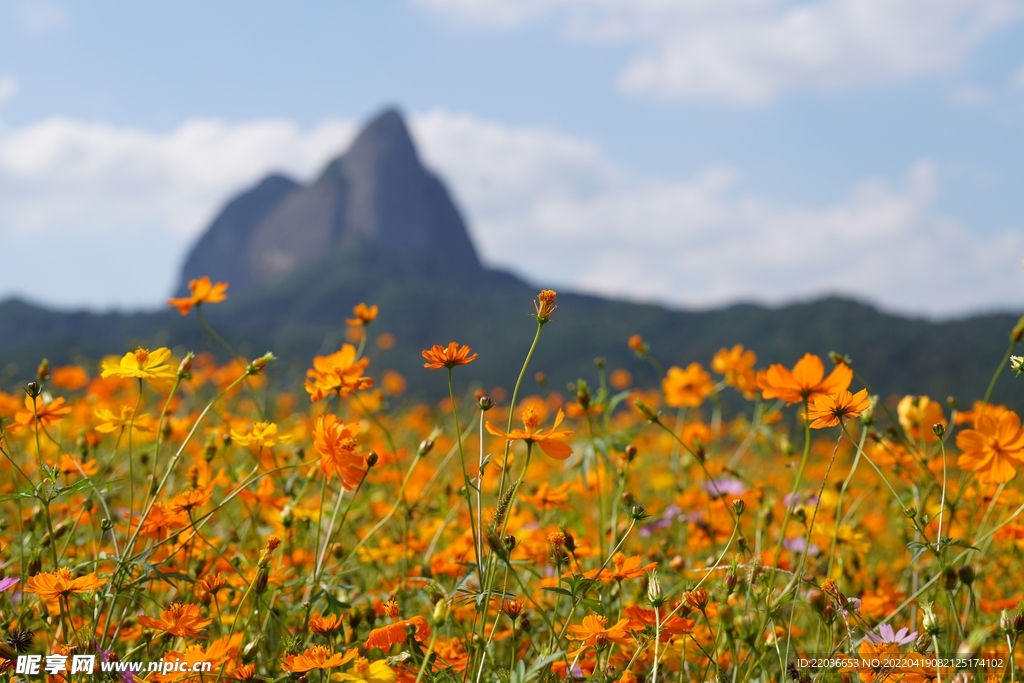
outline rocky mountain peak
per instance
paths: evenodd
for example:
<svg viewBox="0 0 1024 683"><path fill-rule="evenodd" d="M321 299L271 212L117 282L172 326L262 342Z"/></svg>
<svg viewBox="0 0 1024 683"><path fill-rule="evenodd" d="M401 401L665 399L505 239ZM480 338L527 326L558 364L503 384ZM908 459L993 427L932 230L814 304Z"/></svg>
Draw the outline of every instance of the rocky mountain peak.
<svg viewBox="0 0 1024 683"><path fill-rule="evenodd" d="M187 290L188 280L204 274L231 282L233 293L254 285L271 283L342 246L370 245L411 255L423 273L483 270L463 219L442 181L422 165L402 115L392 108L381 112L361 130L347 152L330 162L318 178L305 186L278 175L271 176L230 201L191 250L184 266L179 292Z"/></svg>

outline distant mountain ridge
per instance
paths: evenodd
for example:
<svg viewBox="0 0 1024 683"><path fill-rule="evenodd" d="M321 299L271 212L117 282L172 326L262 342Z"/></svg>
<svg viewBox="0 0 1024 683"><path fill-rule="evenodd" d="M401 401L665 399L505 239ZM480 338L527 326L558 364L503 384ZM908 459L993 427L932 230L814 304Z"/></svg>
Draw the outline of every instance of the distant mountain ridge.
<svg viewBox="0 0 1024 683"><path fill-rule="evenodd" d="M186 294L188 281L203 275L230 282L234 293L258 284L269 284L312 262L337 245L369 244L419 257L427 269L452 269L477 274L483 269L462 217L442 181L423 166L400 113L388 108L365 126L346 153L330 162L317 179L306 187L280 175L271 175L227 204L189 253L176 292Z"/></svg>
<svg viewBox="0 0 1024 683"><path fill-rule="evenodd" d="M485 387L511 386L534 332L530 302L539 289L514 275L482 266L459 210L440 179L423 166L399 112L386 109L362 130L346 153L329 163L317 179L305 186L281 175L271 175L229 201L189 252L177 293L186 294L188 280L204 275L230 283L229 300L203 310L209 321L245 355L271 350L283 360L270 370L285 386L297 386L313 355L338 349L353 305L363 301L381 305L370 333L392 332L398 344L389 350L369 346L372 374L391 367L405 375L412 395L427 399L445 392L436 374L422 369L421 348L454 340L472 346L481 356L459 376ZM595 381L594 357L605 357L608 368L628 368L642 385L653 386L658 381L650 367L635 358L625 344L631 334L641 334L664 364L708 363L717 349L739 343L757 352L760 366L773 362L793 363L805 352L850 354L856 370L883 396L898 393L927 394L940 399L954 393L964 402L979 398L1004 352L1015 315L993 314L941 322L889 315L863 303L834 297L773 308L741 304L699 313L562 292L554 319L546 328L530 369L547 375L546 390L559 390L577 377ZM30 379L40 358L47 357L54 363L87 362L140 345L222 353L193 317L182 317L170 309L148 313L54 312L16 300L0 301L0 388ZM1005 378L993 398L1023 407L1015 383ZM543 389L531 383L527 391Z"/></svg>

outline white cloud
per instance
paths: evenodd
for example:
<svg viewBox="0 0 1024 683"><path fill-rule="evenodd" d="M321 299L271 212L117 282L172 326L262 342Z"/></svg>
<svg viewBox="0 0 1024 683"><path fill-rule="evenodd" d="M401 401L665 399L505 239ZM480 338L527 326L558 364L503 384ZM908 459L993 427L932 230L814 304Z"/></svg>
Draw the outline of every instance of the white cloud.
<svg viewBox="0 0 1024 683"><path fill-rule="evenodd" d="M985 239L936 213L934 206L941 187L933 161L918 161L897 184L867 179L831 206L813 208L783 204L744 191L738 170L714 166L688 179L642 178L607 159L598 145L547 128L510 126L436 109L413 117L412 127L425 161L449 182L487 262L516 270L538 282L690 306L710 306L741 299L778 302L836 291L868 298L894 309L943 314L1021 302L1024 231L1006 232ZM0 292L18 291L61 304L155 305L168 293L188 245L231 195L272 170L285 170L307 179L348 144L355 129L351 122L329 121L306 131L286 121L227 122L195 119L164 133L52 118L20 129L0 129L0 238L5 246L5 268L0 271Z"/></svg>
<svg viewBox="0 0 1024 683"><path fill-rule="evenodd" d="M569 38L635 45L636 51L618 75L618 84L625 90L662 96L717 99L741 103L764 102L790 90L825 90L865 84L890 83L941 70L962 62L971 51L998 29L1024 17L1024 6L1017 0L691 0L415 0L418 4L460 23L508 29L542 17L561 21Z"/></svg>
<svg viewBox="0 0 1024 683"><path fill-rule="evenodd" d="M12 77L0 75L0 109L4 109L2 108L15 97L18 91L18 81Z"/></svg>
<svg viewBox="0 0 1024 683"><path fill-rule="evenodd" d="M67 28L71 22L71 17L67 9L59 3L49 0L22 0L17 7L17 15L24 30L31 34L40 34L58 31Z"/></svg>
<svg viewBox="0 0 1024 683"><path fill-rule="evenodd" d="M171 131L155 132L56 118L15 129L0 127L0 236L5 246L5 268L0 274L0 292L14 292L65 305L90 304L153 305L173 287L177 269L187 247L228 197L274 169L306 177L313 173L350 140L355 128L348 122L327 122L311 130L302 130L292 122L268 120L233 124L211 119L190 119ZM101 272L96 269L101 258L105 263ZM49 259L56 267L46 268Z"/></svg>

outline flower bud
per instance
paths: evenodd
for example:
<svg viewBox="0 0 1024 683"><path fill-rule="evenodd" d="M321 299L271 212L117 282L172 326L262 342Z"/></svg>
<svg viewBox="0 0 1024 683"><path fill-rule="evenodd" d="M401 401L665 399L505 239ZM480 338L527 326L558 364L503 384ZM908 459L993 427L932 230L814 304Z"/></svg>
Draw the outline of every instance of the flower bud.
<svg viewBox="0 0 1024 683"><path fill-rule="evenodd" d="M734 499L732 502L732 506L734 511L737 516L741 516L745 510L745 501L741 499Z"/></svg>
<svg viewBox="0 0 1024 683"><path fill-rule="evenodd" d="M40 383L44 383L48 379L50 372L49 361L44 357L37 368L37 378Z"/></svg>
<svg viewBox="0 0 1024 683"><path fill-rule="evenodd" d="M662 587L656 570L650 572L648 581L647 596L651 604L657 609L664 601Z"/></svg>
<svg viewBox="0 0 1024 683"><path fill-rule="evenodd" d="M35 381L31 381L26 384L25 390L28 396L32 398L36 398L40 395L41 391L40 384Z"/></svg>
<svg viewBox="0 0 1024 683"><path fill-rule="evenodd" d="M445 623L450 613L450 607L447 600L442 597L435 603L432 618L435 625L439 626Z"/></svg>
<svg viewBox="0 0 1024 683"><path fill-rule="evenodd" d="M577 392L576 399L578 404L585 410L589 408L591 397L588 386L582 379L577 382Z"/></svg>
<svg viewBox="0 0 1024 683"><path fill-rule="evenodd" d="M816 588L811 588L807 594L807 600L812 609L819 614L823 613L825 607L828 603L827 598L824 592Z"/></svg>
<svg viewBox="0 0 1024 683"><path fill-rule="evenodd" d="M257 574L253 583L253 591L258 594L263 593L267 588L269 577L269 570L267 566L261 565L258 569Z"/></svg>
<svg viewBox="0 0 1024 683"><path fill-rule="evenodd" d="M249 364L246 370L246 375L256 375L261 373L269 363L277 358L269 351L262 356Z"/></svg>
<svg viewBox="0 0 1024 683"><path fill-rule="evenodd" d="M372 450L367 453L366 459L366 463L368 468L372 468L377 464L379 460L379 456Z"/></svg>
<svg viewBox="0 0 1024 683"><path fill-rule="evenodd" d="M706 589L699 587L683 593L683 599L685 603L693 608L703 612L709 601L709 595Z"/></svg>
<svg viewBox="0 0 1024 683"><path fill-rule="evenodd" d="M636 446L632 444L630 444L625 447L624 452L626 458L628 462L632 462L636 458L638 450Z"/></svg>
<svg viewBox="0 0 1024 683"><path fill-rule="evenodd" d="M970 565L963 565L957 569L957 574L961 582L965 585L969 587L972 585L976 577L975 572Z"/></svg>
<svg viewBox="0 0 1024 683"><path fill-rule="evenodd" d="M925 632L930 636L935 636L939 634L942 629L940 621L935 613L931 602L927 602L921 604L922 616L922 626Z"/></svg>
<svg viewBox="0 0 1024 683"><path fill-rule="evenodd" d="M1024 316L1022 316L1013 328L1010 335L1012 341L1016 343L1020 342L1024 337Z"/></svg>
<svg viewBox="0 0 1024 683"><path fill-rule="evenodd" d="M933 435L934 434L939 437L942 437L945 431L945 425L941 423L934 423L932 426Z"/></svg>
<svg viewBox="0 0 1024 683"><path fill-rule="evenodd" d="M641 400L637 399L634 403L634 405L644 416L649 422L660 424L660 421L658 415L654 410Z"/></svg>
<svg viewBox="0 0 1024 683"><path fill-rule="evenodd" d="M194 353L190 351L186 355L181 361L178 368L177 375L179 379L186 379L191 377L191 370L193 366L193 362L195 357Z"/></svg>
<svg viewBox="0 0 1024 683"><path fill-rule="evenodd" d="M486 395L482 395L477 399L477 403L479 408L482 412L486 412L490 410L494 405L493 401L490 397Z"/></svg>
<svg viewBox="0 0 1024 683"><path fill-rule="evenodd" d="M958 581L958 575L956 570L951 567L948 567L943 570L943 583L946 590L953 590L956 588Z"/></svg>

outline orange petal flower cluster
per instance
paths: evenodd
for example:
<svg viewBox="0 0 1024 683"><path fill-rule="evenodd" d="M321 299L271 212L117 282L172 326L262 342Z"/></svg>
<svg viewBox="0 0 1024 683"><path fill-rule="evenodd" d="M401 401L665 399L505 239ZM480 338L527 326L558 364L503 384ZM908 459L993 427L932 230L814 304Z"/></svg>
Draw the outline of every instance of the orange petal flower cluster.
<svg viewBox="0 0 1024 683"><path fill-rule="evenodd" d="M746 349L740 344L736 344L730 349L722 348L714 356L711 363L711 369L715 372L724 376L726 384L738 390L748 399L753 398L757 388L757 378L753 367L756 362L757 357L753 350Z"/></svg>
<svg viewBox="0 0 1024 683"><path fill-rule="evenodd" d="M227 297L226 292L228 284L224 282L213 283L209 277L205 275L197 279L189 280L190 296L186 297L168 299L167 304L176 307L181 315L188 315L192 308L205 303L219 303L225 301Z"/></svg>
<svg viewBox="0 0 1024 683"><path fill-rule="evenodd" d="M425 368L430 369L452 368L456 366L468 364L477 358L478 354L474 353L470 356L471 350L469 346L460 346L452 340L447 347L435 344L430 349L426 349L421 352L422 357L427 361L424 365Z"/></svg>
<svg viewBox="0 0 1024 683"><path fill-rule="evenodd" d="M365 645L367 649L377 648L386 653L395 644L406 642L410 625L415 628L414 637L416 641L423 642L430 637L431 629L425 618L421 616L415 616L408 619L398 621L394 623L371 631Z"/></svg>
<svg viewBox="0 0 1024 683"><path fill-rule="evenodd" d="M44 402L41 396L34 400L26 395L24 400L25 410L19 411L14 415L14 422L7 428L13 433L18 433L25 429L38 425L44 427L57 423L65 416L72 412L72 408L67 405L63 397L58 397L47 403Z"/></svg>
<svg viewBox="0 0 1024 683"><path fill-rule="evenodd" d="M373 387L373 379L364 375L370 359L357 358L357 350L350 344L344 344L340 350L327 356L316 356L313 360L313 368L307 370L306 390L310 395L311 401L316 402L326 397L335 395L346 396L354 392Z"/></svg>
<svg viewBox="0 0 1024 683"><path fill-rule="evenodd" d="M94 573L75 578L67 567L60 567L54 572L36 574L28 579L26 591L37 595L45 601L50 602L70 595L83 593L95 590L107 584L107 579L101 579Z"/></svg>
<svg viewBox="0 0 1024 683"><path fill-rule="evenodd" d="M1016 473L1016 466L1024 465L1024 432L1021 428L1020 418L1015 412L1007 410L995 418L983 411L976 420L974 429L966 429L957 434L956 443L962 452L958 459L958 466L963 470L976 472L978 481L983 484L1000 484L1012 480Z"/></svg>
<svg viewBox="0 0 1024 683"><path fill-rule="evenodd" d="M293 673L304 673L315 669L320 670L339 667L357 657L359 651L355 648L350 649L344 653L335 653L329 647L317 644L307 648L302 654L285 656L282 668Z"/></svg>
<svg viewBox="0 0 1024 683"><path fill-rule="evenodd" d="M588 578L597 578L604 583L620 582L624 580L643 577L648 572L656 568L658 564L654 562L641 566L642 558L638 555L627 557L620 552L614 554L612 558L612 568L596 569L584 573Z"/></svg>
<svg viewBox="0 0 1024 683"><path fill-rule="evenodd" d="M933 431L934 424L941 424L944 428L949 424L943 413L941 405L927 396L904 396L900 401L897 407L898 420L906 433L913 441L929 443L936 443L939 438Z"/></svg>
<svg viewBox="0 0 1024 683"><path fill-rule="evenodd" d="M761 389L763 398L768 399L776 398L784 400L788 404L809 401L816 396L834 394L848 389L853 377L853 370L845 364L838 364L826 378L823 363L818 356L808 353L799 360L791 371L781 364L773 364L766 370L759 372L757 379L758 385Z"/></svg>
<svg viewBox="0 0 1024 683"><path fill-rule="evenodd" d="M202 619L199 605L174 602L169 609L161 611L159 620L140 614L137 618L140 625L169 633L178 637L206 638L200 631L211 623L213 619Z"/></svg>
<svg viewBox="0 0 1024 683"><path fill-rule="evenodd" d="M333 414L329 413L317 418L313 434L314 443L317 450L321 455L320 468L327 478L337 476L347 490L352 490L360 483L367 469L366 457L357 453L359 446L355 439L360 430L359 423L344 423Z"/></svg>
<svg viewBox="0 0 1024 683"><path fill-rule="evenodd" d="M694 362L688 365L686 369L675 366L671 367L662 381L662 388L664 392L666 404L672 407L698 407L714 389L714 384L710 376L703 368L700 363Z"/></svg>
<svg viewBox="0 0 1024 683"><path fill-rule="evenodd" d="M378 314L379 310L377 305L368 306L362 302L353 307L353 314L355 317L351 319L346 319L346 323L351 326L367 326L374 321Z"/></svg>
<svg viewBox="0 0 1024 683"><path fill-rule="evenodd" d="M579 648L568 655L575 657L587 648L600 644L615 643L627 645L633 642L626 630L630 619L623 618L610 627L606 627L606 618L598 615L588 615L583 618L581 625L570 625L568 638L581 641Z"/></svg>
<svg viewBox="0 0 1024 683"><path fill-rule="evenodd" d="M810 427L817 429L835 426L845 419L857 417L869 408L870 404L866 389L861 389L855 395L844 389L836 394L814 396L809 405L808 418L811 422Z"/></svg>
<svg viewBox="0 0 1024 683"><path fill-rule="evenodd" d="M556 431L564 418L564 412L559 409L552 428L546 432L539 429L540 415L536 408L528 405L522 409L522 418L524 429L515 429L506 433L494 427L488 422L486 426L487 431L493 435L510 440L523 440L529 443L536 443L545 454L558 460L565 460L573 454L570 446L560 440L572 435L573 431Z"/></svg>

